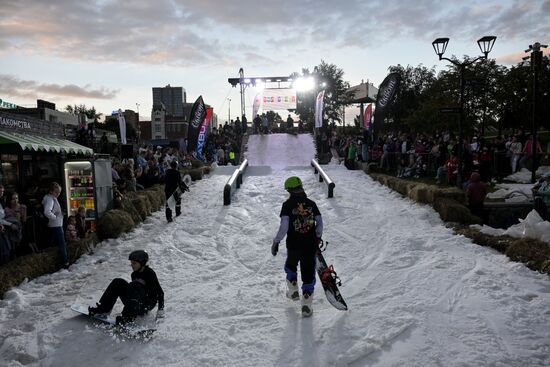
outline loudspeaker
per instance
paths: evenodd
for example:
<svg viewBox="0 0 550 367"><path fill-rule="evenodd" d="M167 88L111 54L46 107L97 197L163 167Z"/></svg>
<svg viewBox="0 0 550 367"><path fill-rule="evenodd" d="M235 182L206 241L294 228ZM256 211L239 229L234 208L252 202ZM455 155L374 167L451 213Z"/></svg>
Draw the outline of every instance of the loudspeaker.
<svg viewBox="0 0 550 367"><path fill-rule="evenodd" d="M129 158L133 158L133 145L131 144L125 144L121 145L121 158L124 159Z"/></svg>

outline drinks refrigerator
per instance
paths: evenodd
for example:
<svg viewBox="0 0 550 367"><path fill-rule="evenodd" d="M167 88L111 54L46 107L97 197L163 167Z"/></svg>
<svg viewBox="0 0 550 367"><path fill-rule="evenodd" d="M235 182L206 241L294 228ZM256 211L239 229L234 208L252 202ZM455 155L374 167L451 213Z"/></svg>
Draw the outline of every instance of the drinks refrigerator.
<svg viewBox="0 0 550 367"><path fill-rule="evenodd" d="M64 179L65 183L64 192L68 216L76 215L80 207L84 207L86 215L86 230L95 232L97 221L103 214L107 210L111 208L113 199L112 184L111 164L109 159L98 159L94 158L89 160L71 161L64 162Z"/></svg>

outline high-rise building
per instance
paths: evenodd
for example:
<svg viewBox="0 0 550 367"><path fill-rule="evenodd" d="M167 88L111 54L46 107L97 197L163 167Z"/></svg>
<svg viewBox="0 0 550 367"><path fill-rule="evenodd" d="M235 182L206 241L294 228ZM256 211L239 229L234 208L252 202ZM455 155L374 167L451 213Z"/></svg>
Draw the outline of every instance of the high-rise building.
<svg viewBox="0 0 550 367"><path fill-rule="evenodd" d="M171 87L169 84L165 87L156 87L152 88L153 94L153 105L164 105L165 110L167 116L178 117L184 117L184 110L183 106L186 101L186 94L185 90L181 87Z"/></svg>

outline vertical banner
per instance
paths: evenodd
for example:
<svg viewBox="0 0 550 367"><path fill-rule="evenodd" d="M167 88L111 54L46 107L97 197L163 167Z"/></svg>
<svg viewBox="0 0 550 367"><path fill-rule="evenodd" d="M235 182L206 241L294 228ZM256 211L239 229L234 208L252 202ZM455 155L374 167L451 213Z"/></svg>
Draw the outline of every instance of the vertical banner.
<svg viewBox="0 0 550 367"><path fill-rule="evenodd" d="M120 133L121 143L123 144L127 144L126 133L126 124L124 115L122 110L120 108L118 111L118 118Z"/></svg>
<svg viewBox="0 0 550 367"><path fill-rule="evenodd" d="M364 129L366 130L370 130L371 126L372 118L372 103L369 103L365 109L364 114Z"/></svg>
<svg viewBox="0 0 550 367"><path fill-rule="evenodd" d="M262 104L262 94L261 92L257 94L254 100L253 107L252 119L254 119L258 113L259 109L260 111L260 107Z"/></svg>
<svg viewBox="0 0 550 367"><path fill-rule="evenodd" d="M380 131L384 118L387 109L391 104L393 102L393 98L397 90L399 85L400 77L398 73L390 73L384 80L380 85L377 97L374 114L374 122L373 127L376 134Z"/></svg>
<svg viewBox="0 0 550 367"><path fill-rule="evenodd" d="M205 117L199 131L197 146L197 159L200 160L202 159L202 152L207 135L209 126L211 122L213 114L213 108L207 108Z"/></svg>
<svg viewBox="0 0 550 367"><path fill-rule="evenodd" d="M323 112L324 102L323 104L325 90L324 92L324 90L317 95L315 107L315 128L321 128L323 124Z"/></svg>
<svg viewBox="0 0 550 367"><path fill-rule="evenodd" d="M206 108L202 96L199 96L193 105L191 111L189 121L190 121L188 131L188 138L187 151L191 153L196 150L197 146L197 142L199 133L199 129L201 124L204 120L206 113Z"/></svg>

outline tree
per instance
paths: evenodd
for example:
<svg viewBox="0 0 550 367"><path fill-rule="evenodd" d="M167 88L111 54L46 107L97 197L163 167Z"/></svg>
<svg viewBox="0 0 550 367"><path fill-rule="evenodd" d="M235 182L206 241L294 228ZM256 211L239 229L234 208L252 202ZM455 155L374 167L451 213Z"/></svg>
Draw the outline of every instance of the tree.
<svg viewBox="0 0 550 367"><path fill-rule="evenodd" d="M85 114L88 119L92 119L97 123L101 117L103 113L98 113L93 105L91 108L87 108L85 104L76 105L75 103L74 107L70 105L65 106L65 111L71 114L76 115Z"/></svg>

